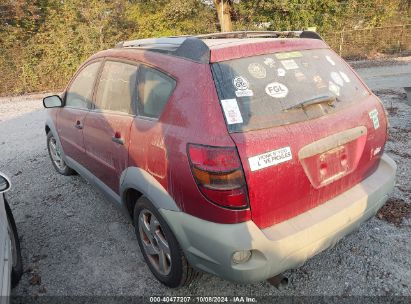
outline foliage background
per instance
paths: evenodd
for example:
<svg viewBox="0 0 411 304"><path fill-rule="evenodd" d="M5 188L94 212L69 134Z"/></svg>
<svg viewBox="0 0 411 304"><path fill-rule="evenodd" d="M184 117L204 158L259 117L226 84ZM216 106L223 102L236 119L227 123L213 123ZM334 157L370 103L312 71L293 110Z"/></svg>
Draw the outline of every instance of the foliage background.
<svg viewBox="0 0 411 304"><path fill-rule="evenodd" d="M149 37L186 34L206 33L219 31L218 17L211 1L189 0L111 0L0 0L0 95L21 93L46 90L59 90L63 88L80 63L96 51L113 47L118 41ZM411 0L287 0L270 1L266 0L241 0L239 4L231 3L231 14L234 30L300 30L313 26L337 52L346 57L353 58L372 56L378 53L390 53L411 51Z"/></svg>

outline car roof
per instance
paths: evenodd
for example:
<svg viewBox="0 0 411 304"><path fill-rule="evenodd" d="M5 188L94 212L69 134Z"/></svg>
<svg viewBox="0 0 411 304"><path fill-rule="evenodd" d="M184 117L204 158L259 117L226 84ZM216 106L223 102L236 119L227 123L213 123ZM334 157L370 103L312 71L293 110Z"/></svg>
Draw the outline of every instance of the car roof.
<svg viewBox="0 0 411 304"><path fill-rule="evenodd" d="M200 63L208 63L264 54L277 51L286 51L319 48L328 48L328 46L317 33L308 31L289 31L285 32L271 31L258 32L254 31L240 32L218 33L193 36L180 36L143 39L119 42L116 46L117 49L136 49L162 53L183 58Z"/></svg>

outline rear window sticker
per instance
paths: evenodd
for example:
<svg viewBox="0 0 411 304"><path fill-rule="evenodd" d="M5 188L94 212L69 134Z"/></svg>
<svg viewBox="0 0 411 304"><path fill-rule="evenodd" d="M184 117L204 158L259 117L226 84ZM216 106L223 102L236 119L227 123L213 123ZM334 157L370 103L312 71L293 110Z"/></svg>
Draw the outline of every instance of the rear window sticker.
<svg viewBox="0 0 411 304"><path fill-rule="evenodd" d="M279 164L287 161L292 160L292 155L290 147L284 147L279 149L271 151L258 155L248 158L248 160L251 171L255 171Z"/></svg>
<svg viewBox="0 0 411 304"><path fill-rule="evenodd" d="M271 68L275 67L275 60L271 58L267 57L268 58L264 58L264 64L270 67Z"/></svg>
<svg viewBox="0 0 411 304"><path fill-rule="evenodd" d="M297 51L292 51L294 52L277 53L275 54L276 58L281 60L284 59L294 58L298 58L303 56L301 52Z"/></svg>
<svg viewBox="0 0 411 304"><path fill-rule="evenodd" d="M248 80L244 77L242 76L238 76L233 79L233 83L234 87L238 90L245 90L249 89L249 84Z"/></svg>
<svg viewBox="0 0 411 304"><path fill-rule="evenodd" d="M331 72L330 77L331 75L331 78L335 83L341 87L344 86L344 82L342 78L339 73L335 72Z"/></svg>
<svg viewBox="0 0 411 304"><path fill-rule="evenodd" d="M301 82L305 80L306 80L306 76L300 71L295 71L295 77L297 80L297 81Z"/></svg>
<svg viewBox="0 0 411 304"><path fill-rule="evenodd" d="M337 96L340 96L340 87L333 82L331 81L329 81L329 91L333 93Z"/></svg>
<svg viewBox="0 0 411 304"><path fill-rule="evenodd" d="M301 64L306 68L310 67L309 66L309 63L307 62L302 62Z"/></svg>
<svg viewBox="0 0 411 304"><path fill-rule="evenodd" d="M283 84L276 82L272 82L274 83L270 83L266 86L265 90L268 95L275 98L283 98L287 96L288 94L288 88Z"/></svg>
<svg viewBox="0 0 411 304"><path fill-rule="evenodd" d="M253 96L253 91L249 89L249 84L248 80L244 77L240 76L233 78L233 84L236 89L235 93L237 97L249 97Z"/></svg>
<svg viewBox="0 0 411 304"><path fill-rule="evenodd" d="M282 60L281 62L285 69L290 70L294 69L298 69L299 68L296 62L292 59L288 60Z"/></svg>
<svg viewBox="0 0 411 304"><path fill-rule="evenodd" d="M278 68L277 72L278 74L278 76L283 77L285 76L286 72L283 68Z"/></svg>
<svg viewBox="0 0 411 304"><path fill-rule="evenodd" d="M253 95L253 91L249 89L245 89L247 90L239 90L235 91L236 96L239 97L252 97Z"/></svg>
<svg viewBox="0 0 411 304"><path fill-rule="evenodd" d="M350 80L346 73L345 73L341 71L339 73L346 83L350 83Z"/></svg>
<svg viewBox="0 0 411 304"><path fill-rule="evenodd" d="M236 99L223 99L225 100L221 100L222 107L226 118L227 124L234 124L243 123L243 121L241 113L239 109L238 104Z"/></svg>
<svg viewBox="0 0 411 304"><path fill-rule="evenodd" d="M251 63L250 65L249 63L248 69L249 73L254 77L258 79L261 79L266 77L266 69L261 64L257 63Z"/></svg>
<svg viewBox="0 0 411 304"><path fill-rule="evenodd" d="M378 111L375 109L373 109L370 113L369 111L369 116L373 123L374 127L374 129L378 129L379 128L379 124Z"/></svg>
<svg viewBox="0 0 411 304"><path fill-rule="evenodd" d="M315 83L317 88L319 89L324 88L326 88L326 85L321 77L322 76L316 75L313 78L314 83Z"/></svg>
<svg viewBox="0 0 411 304"><path fill-rule="evenodd" d="M331 57L327 55L326 58L329 63L334 66L335 66L335 62L334 61Z"/></svg>

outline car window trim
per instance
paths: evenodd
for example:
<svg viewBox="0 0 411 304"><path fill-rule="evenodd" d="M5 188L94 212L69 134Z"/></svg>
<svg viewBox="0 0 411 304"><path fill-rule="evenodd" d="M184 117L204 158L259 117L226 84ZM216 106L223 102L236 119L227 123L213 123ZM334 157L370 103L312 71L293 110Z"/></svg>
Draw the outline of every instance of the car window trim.
<svg viewBox="0 0 411 304"><path fill-rule="evenodd" d="M173 79L177 82L177 77L172 74L171 74L167 71L164 70L159 67L149 63L144 62L139 60L134 60L126 58L128 57L124 57L118 56L120 57L114 57L108 56L103 58L113 61L117 61L127 63L142 65L146 66L159 71L160 72L168 76Z"/></svg>
<svg viewBox="0 0 411 304"><path fill-rule="evenodd" d="M105 64L109 61L114 62L118 62L136 66L137 68L137 79L140 67L140 63L137 61L129 60L121 58L111 57L104 57L101 68L98 75L98 78L95 84L94 89L90 111L97 113L101 113L122 114L129 116L136 117L137 115L137 106L138 100L134 100L133 100L132 104L132 108L135 114L126 113L121 111L116 111L104 109L97 109L96 106L96 96L101 77ZM138 93L137 95L137 99L138 99Z"/></svg>
<svg viewBox="0 0 411 304"><path fill-rule="evenodd" d="M90 110L89 108L79 108L71 106L65 106L62 108L66 109L77 110L87 112L91 111Z"/></svg>
<svg viewBox="0 0 411 304"><path fill-rule="evenodd" d="M137 115L137 119L138 118L149 121L159 121L159 120L161 116L157 118L155 117L146 116L142 115Z"/></svg>
<svg viewBox="0 0 411 304"><path fill-rule="evenodd" d="M127 113L120 111L111 110L103 109L90 109L90 112L96 113L100 113L104 114L104 113L112 115L114 114L116 115L123 116L136 117L136 115L134 114Z"/></svg>
<svg viewBox="0 0 411 304"><path fill-rule="evenodd" d="M85 63L80 67L71 79L65 91L64 90L63 108L67 108L86 111L90 111L94 96L95 92L96 81L100 78L101 70L103 65L104 59L100 58L96 58ZM87 104L87 108L79 108L70 106L66 106L66 103L67 93L71 87L74 81L82 71L93 63L100 63L97 73L92 85L91 104L89 101Z"/></svg>

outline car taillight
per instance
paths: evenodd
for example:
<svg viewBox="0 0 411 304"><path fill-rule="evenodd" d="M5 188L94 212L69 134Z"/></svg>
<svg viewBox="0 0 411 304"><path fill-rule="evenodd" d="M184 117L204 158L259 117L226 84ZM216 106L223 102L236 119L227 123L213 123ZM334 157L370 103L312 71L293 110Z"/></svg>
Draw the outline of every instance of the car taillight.
<svg viewBox="0 0 411 304"><path fill-rule="evenodd" d="M214 203L224 207L239 209L248 207L248 197L246 184L240 160L237 151L234 147L214 147L195 144L188 144L188 154L193 175L200 190L205 197Z"/></svg>

